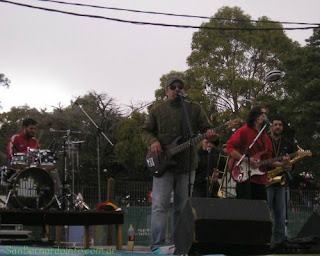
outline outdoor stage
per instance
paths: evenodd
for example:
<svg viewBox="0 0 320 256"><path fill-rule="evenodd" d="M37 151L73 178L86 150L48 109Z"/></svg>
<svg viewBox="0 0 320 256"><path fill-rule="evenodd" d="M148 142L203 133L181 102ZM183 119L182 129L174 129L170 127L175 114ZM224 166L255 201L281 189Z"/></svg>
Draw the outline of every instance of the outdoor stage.
<svg viewBox="0 0 320 256"><path fill-rule="evenodd" d="M22 246L4 245L0 245L0 256L5 255L34 256L38 256L36 255L43 256L43 255L50 256L61 255L72 256L95 255L108 256L106 255L123 256L149 256L154 255L144 249L136 249L132 252L133 251L125 251L115 250L115 248L98 248L86 249L80 248L74 247L76 248L71 248L65 249L67 248L54 247L48 248L50 247L40 247ZM279 255L286 256L293 255L298 255L296 254L264 254L268 256ZM304 253L300 253L300 255L319 255L319 253L309 253L311 254ZM205 254L208 255L223 256L227 254ZM235 253L231 255L237 255L236 251ZM161 254L164 255L170 255L168 254Z"/></svg>
<svg viewBox="0 0 320 256"><path fill-rule="evenodd" d="M117 255L132 256L151 255L149 247L134 247L133 251L127 251L127 247L122 245L127 243L122 240L122 225L124 222L124 211L99 212L95 211L66 211L16 210L0 209L0 216L1 224L17 224L41 226L47 231L49 226L85 226L85 232L83 246L77 246L73 245L68 247L51 243L38 243L35 241L16 241L0 240L0 255L50 255L76 255ZM194 255L238 255L242 249L246 249L250 253L241 253L241 255L320 255L320 237L311 238L308 242L304 237L302 242L296 241L288 241L289 247L282 250L275 251L269 250L269 247L261 253L261 249L266 249L261 244L256 248L245 242L244 237L239 237L241 247L237 248L226 239L219 241L219 239L214 237L214 232L209 236L213 243L209 244L195 240L187 246L193 246L195 250ZM116 225L117 232L115 246L94 246L94 248L90 248L89 226L93 225ZM309 225L317 227L318 213L314 213L316 220L310 219L305 226L309 232L311 229ZM183 225L184 234L176 233L176 239L182 237L184 241L186 238L187 225ZM231 237L235 233L235 229L231 229L224 235ZM199 233L204 234L205 228L200 228ZM239 199L232 204L235 208L239 201ZM214 226L209 223L211 227L218 228L217 222ZM194 205L199 199L191 201ZM259 230L257 223L251 225L256 227ZM223 201L213 200L213 202L219 203ZM224 219L227 211L223 211ZM194 254L187 249L189 255ZM164 252L157 254L169 255ZM209 250L204 250L206 245ZM216 209L222 209L221 206ZM244 219L239 222L244 222Z"/></svg>
<svg viewBox="0 0 320 256"><path fill-rule="evenodd" d="M116 249L121 250L122 248L122 225L124 221L124 213L121 211L100 211L102 212L94 211L62 211L52 210L48 211L44 210L30 210L0 209L0 224L20 224L32 226L42 226L46 234L44 235L48 236L49 226L84 226L85 230L84 239L84 248L89 249L89 227L93 225L116 225L116 229L117 233L116 238Z"/></svg>

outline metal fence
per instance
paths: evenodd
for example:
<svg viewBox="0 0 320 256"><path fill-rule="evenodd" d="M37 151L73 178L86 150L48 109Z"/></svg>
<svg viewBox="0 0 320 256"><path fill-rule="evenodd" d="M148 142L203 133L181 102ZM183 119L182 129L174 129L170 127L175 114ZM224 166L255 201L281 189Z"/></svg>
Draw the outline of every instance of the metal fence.
<svg viewBox="0 0 320 256"><path fill-rule="evenodd" d="M124 244L128 240L127 233L130 224L132 224L135 230L135 245L150 246L151 196L152 182L146 182L120 181L115 183L114 188L114 203L121 207L124 212L123 238ZM309 191L305 190L290 190L290 201L288 209L288 232L289 238L294 238L312 213L319 205L320 192L316 190ZM80 227L64 227L63 239L67 242L81 246L83 231ZM93 186L81 188L81 192L85 201L91 209L96 209L98 202L98 188ZM91 230L92 244L97 245L106 245L107 241L107 227L95 226ZM24 227L24 229L32 230L34 239L43 237L42 229L33 227ZM101 185L101 197L102 201L107 201L107 183ZM168 216L167 238L169 239L171 227L170 213ZM230 192L233 188L231 187L227 189L226 197L234 197L234 194ZM50 230L50 239L55 239L53 226ZM6 196L6 189L2 187L1 194ZM115 244L115 230L113 230L113 236L112 243Z"/></svg>

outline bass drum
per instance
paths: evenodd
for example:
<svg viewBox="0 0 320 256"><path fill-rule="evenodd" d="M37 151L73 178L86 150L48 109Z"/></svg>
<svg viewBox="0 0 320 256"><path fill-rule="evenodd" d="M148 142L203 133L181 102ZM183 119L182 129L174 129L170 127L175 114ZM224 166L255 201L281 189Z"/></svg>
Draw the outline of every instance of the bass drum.
<svg viewBox="0 0 320 256"><path fill-rule="evenodd" d="M53 178L51 174L47 171L40 168L32 167L23 170L17 173L12 177L13 183L9 202L9 206L13 208L22 209L46 209L53 203L56 190L56 186Z"/></svg>

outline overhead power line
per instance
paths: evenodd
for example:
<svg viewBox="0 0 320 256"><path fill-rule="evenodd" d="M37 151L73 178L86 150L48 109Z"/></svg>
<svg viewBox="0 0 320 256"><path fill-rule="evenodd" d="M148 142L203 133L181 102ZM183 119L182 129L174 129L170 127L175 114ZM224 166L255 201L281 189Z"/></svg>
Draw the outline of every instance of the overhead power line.
<svg viewBox="0 0 320 256"><path fill-rule="evenodd" d="M249 31L265 31L288 30L304 30L318 28L318 26L299 27L285 28L269 28L271 27L265 28L244 28L228 27L230 28L222 27L199 26L187 25L170 24L162 23L147 22L141 21L125 20L116 18L112 18L103 16L95 15L83 14L71 12L64 11L56 9L52 9L43 7L34 6L32 5L19 3L5 0L0 0L0 2L16 5L24 7L52 12L60 13L69 15L99 19L101 19L113 21L138 25L145 25L158 26L167 27L184 28L199 29L218 30Z"/></svg>
<svg viewBox="0 0 320 256"><path fill-rule="evenodd" d="M100 9L106 9L110 10L121 11L130 12L147 14L160 15L179 17L190 18L206 19L219 20L230 21L243 22L247 22L248 20L239 19L227 18L222 18L203 16L194 15L182 14L167 13L163 12L145 11L140 10L123 8L111 7L103 6L91 5L79 3L73 3L61 1L51 0L38 0L36 1L45 2L58 3L60 4L78 6L86 7L90 7ZM316 23L296 22L287 22L263 20L249 20L250 22L261 23L279 23L283 24L304 25L316 25L316 26L320 25L320 23Z"/></svg>

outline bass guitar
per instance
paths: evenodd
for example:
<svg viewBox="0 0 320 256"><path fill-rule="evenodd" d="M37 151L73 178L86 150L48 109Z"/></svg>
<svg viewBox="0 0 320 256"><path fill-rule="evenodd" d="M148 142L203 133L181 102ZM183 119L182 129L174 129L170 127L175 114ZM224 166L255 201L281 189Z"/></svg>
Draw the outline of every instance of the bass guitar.
<svg viewBox="0 0 320 256"><path fill-rule="evenodd" d="M178 137L174 141L164 148L163 152L159 156L154 155L151 151L148 152L146 158L147 167L153 176L157 177L161 177L169 167L175 166L177 164L173 157L175 155L190 147L190 145L195 144L206 138L206 134L202 134L198 136L187 141L183 143L179 144L183 136ZM213 129L217 133L219 133L225 129L229 129L231 128L240 122L240 118L236 118L221 125Z"/></svg>
<svg viewBox="0 0 320 256"><path fill-rule="evenodd" d="M243 162L243 161L239 163L239 161L233 158L230 158L228 164L229 169L231 173L233 180L240 183L246 181L249 177L247 170L246 172L247 164L248 163ZM260 171L259 167L268 165L274 162L282 160L283 156L278 157L260 161L257 168L250 167L251 172L251 176L258 175L263 175L266 173L262 171ZM301 152L300 150L296 152L289 154L290 159L292 157L305 155L309 155L310 153L309 151L307 152L303 150ZM255 158L260 159L263 154L265 154L265 151L262 151L251 157Z"/></svg>

